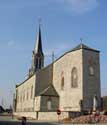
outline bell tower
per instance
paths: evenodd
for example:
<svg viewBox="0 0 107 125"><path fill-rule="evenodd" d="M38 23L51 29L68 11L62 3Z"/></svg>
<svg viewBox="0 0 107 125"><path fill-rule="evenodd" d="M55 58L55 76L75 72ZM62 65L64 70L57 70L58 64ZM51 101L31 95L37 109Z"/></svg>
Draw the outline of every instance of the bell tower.
<svg viewBox="0 0 107 125"><path fill-rule="evenodd" d="M29 75L31 75L35 73L37 71L39 71L43 66L44 68L44 56L42 48L42 43L41 32L41 28L39 23L39 31L37 37L36 43L34 49L32 53L32 62L31 69L29 71Z"/></svg>

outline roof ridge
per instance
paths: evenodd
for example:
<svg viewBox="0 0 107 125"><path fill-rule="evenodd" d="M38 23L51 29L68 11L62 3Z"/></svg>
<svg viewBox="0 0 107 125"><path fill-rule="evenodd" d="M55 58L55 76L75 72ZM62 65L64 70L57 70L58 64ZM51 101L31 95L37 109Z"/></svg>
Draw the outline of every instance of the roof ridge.
<svg viewBox="0 0 107 125"><path fill-rule="evenodd" d="M81 49L85 49L94 51L99 52L99 51L92 48L82 43L81 43L75 47L69 51L69 52Z"/></svg>

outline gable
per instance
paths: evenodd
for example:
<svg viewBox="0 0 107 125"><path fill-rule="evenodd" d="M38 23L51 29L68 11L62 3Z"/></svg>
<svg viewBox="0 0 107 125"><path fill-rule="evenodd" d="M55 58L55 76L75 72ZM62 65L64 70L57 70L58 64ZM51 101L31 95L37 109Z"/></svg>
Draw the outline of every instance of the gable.
<svg viewBox="0 0 107 125"><path fill-rule="evenodd" d="M41 92L40 91L39 96L54 96L59 97L59 96L55 89L53 85L52 84L50 85L45 89Z"/></svg>

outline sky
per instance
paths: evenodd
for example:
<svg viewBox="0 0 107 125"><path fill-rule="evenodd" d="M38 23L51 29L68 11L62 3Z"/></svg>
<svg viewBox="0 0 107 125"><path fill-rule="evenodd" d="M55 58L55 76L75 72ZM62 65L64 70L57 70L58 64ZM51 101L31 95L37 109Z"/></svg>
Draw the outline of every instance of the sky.
<svg viewBox="0 0 107 125"><path fill-rule="evenodd" d="M45 66L53 61L51 55L54 50L55 58L57 58L65 52L71 49L80 43L80 39L82 38L82 42L90 47L100 50L101 80L102 95L107 95L107 82L106 84L107 79L106 75L107 67L107 13L107 0L0 0L0 104L2 104L6 107L10 106L12 99L13 92L15 91L15 85L20 83L25 79L29 69L31 65L31 61L32 51L34 48L38 31L38 20L41 19L42 40L43 46L43 50L45 54Z"/></svg>

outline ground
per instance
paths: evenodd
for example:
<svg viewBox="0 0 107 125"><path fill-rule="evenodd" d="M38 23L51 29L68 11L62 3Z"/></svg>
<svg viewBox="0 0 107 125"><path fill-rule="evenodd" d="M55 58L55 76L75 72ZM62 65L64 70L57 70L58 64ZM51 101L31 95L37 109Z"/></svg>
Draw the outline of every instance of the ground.
<svg viewBox="0 0 107 125"><path fill-rule="evenodd" d="M31 120L27 120L26 125L72 125L74 124L60 122L56 121L41 121ZM21 120L17 120L15 117L13 120L11 116L0 116L0 125L22 125L22 124ZM107 125L105 124L98 124L101 125ZM83 124L78 124L81 125ZM92 125L91 123L90 125ZM89 124L88 123L88 125L89 125Z"/></svg>
<svg viewBox="0 0 107 125"><path fill-rule="evenodd" d="M11 119L13 118L10 116L0 116L0 125L21 125L21 120L17 120L16 118ZM55 122L51 121L46 121L48 122L44 121L40 121L32 120L27 120L27 121L26 125L59 125L63 124L64 125L63 123L60 123L56 121L57 122L53 121Z"/></svg>

